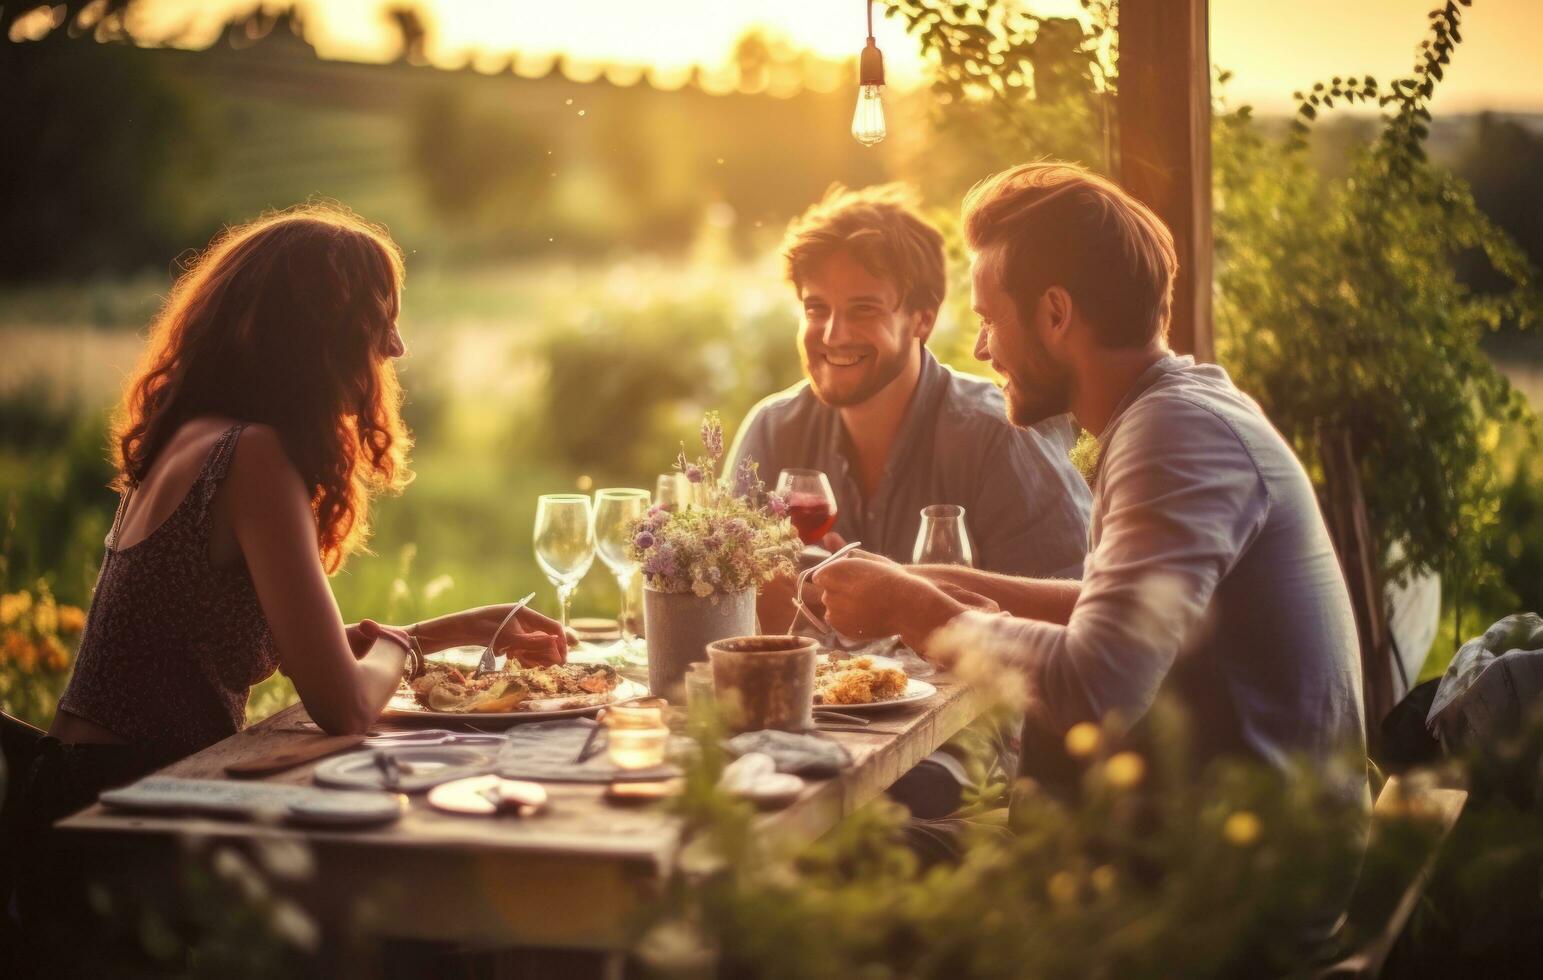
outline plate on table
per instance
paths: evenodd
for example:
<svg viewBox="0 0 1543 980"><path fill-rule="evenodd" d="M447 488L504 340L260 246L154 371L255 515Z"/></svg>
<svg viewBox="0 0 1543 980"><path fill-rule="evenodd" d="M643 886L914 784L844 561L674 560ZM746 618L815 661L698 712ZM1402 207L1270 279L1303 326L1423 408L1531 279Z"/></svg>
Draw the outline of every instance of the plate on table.
<svg viewBox="0 0 1543 980"><path fill-rule="evenodd" d="M316 767L312 777L319 784L350 789L388 790L394 792L415 793L458 778L486 773L493 768L496 752L492 747L443 745L439 746L409 746L373 749L351 753L326 760ZM396 780L388 785L387 774L378 759L384 754L398 766Z"/></svg>
<svg viewBox="0 0 1543 980"><path fill-rule="evenodd" d="M863 703L847 704L818 703L813 706L814 712L831 711L846 714L859 714L879 712L924 701L937 693L937 688L929 682L915 678L908 678L904 691L897 697L885 700L880 700Z"/></svg>
<svg viewBox="0 0 1543 980"><path fill-rule="evenodd" d="M635 681L616 675L614 669L601 665L572 664L574 668L609 671L616 683L610 690L592 693L584 689L555 694L540 693L505 708L496 703L484 703L481 710L472 702L468 708L458 704L448 707L432 708L422 704L404 682L385 707L384 716L398 719L421 719L441 722L456 721L473 724L506 724L529 720L544 720L591 715L607 704L648 695L647 687ZM459 648L431 658L431 668L451 667L468 673L474 669L481 652L480 648ZM503 658L498 659L500 671L503 667Z"/></svg>

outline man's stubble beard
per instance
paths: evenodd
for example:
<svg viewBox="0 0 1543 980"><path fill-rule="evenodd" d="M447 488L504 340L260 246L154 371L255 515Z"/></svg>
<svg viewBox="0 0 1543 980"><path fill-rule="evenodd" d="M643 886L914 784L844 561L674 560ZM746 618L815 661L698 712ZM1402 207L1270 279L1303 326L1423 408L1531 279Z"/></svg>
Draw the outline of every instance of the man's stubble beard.
<svg viewBox="0 0 1543 980"><path fill-rule="evenodd" d="M1025 331L1025 341L1030 350L1024 362L1038 367L1040 376L1033 385L1031 401L1030 391L1015 377L1011 377L1004 391L1009 421L1017 427L1026 429L1070 410L1070 380L1068 372L1055 363L1042 343L1031 331Z"/></svg>
<svg viewBox="0 0 1543 980"><path fill-rule="evenodd" d="M875 354L875 363L868 380L849 394L839 397L821 386L812 363L805 362L804 369L812 390L818 400L828 407L842 408L861 404L873 398L895 381L904 371L909 350L903 347L890 360L880 363Z"/></svg>

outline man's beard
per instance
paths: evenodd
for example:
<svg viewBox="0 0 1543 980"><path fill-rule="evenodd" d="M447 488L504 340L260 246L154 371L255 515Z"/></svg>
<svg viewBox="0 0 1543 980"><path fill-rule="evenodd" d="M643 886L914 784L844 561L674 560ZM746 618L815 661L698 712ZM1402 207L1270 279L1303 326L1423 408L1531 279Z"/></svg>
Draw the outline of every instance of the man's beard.
<svg viewBox="0 0 1543 980"><path fill-rule="evenodd" d="M880 355L875 351L865 376L854 385L843 385L841 390L833 390L819 381L819 373L834 370L822 360L824 354L812 354L805 366L805 372L810 382L811 389L821 403L831 407L846 407L860 404L874 397L902 374L905 368L909 351L905 346L886 359L880 359ZM814 362L815 357L819 359L818 371Z"/></svg>
<svg viewBox="0 0 1543 980"><path fill-rule="evenodd" d="M1027 428L1070 410L1070 374L1054 362L1046 348L1032 330L1025 329L1024 334L1025 343L1030 349L1024 361L1037 377L1033 378L1032 387L1026 386L1016 375L1010 376L1004 389L1008 418L1016 427Z"/></svg>

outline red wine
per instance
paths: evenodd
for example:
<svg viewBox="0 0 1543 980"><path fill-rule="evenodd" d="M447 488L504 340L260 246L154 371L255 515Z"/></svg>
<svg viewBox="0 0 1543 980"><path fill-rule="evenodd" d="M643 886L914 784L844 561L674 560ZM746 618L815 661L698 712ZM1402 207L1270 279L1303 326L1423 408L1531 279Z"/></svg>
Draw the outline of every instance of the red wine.
<svg viewBox="0 0 1543 980"><path fill-rule="evenodd" d="M837 516L836 509L832 503L822 497L798 494L791 497L789 503L789 516L800 537L805 544L816 544L834 527Z"/></svg>

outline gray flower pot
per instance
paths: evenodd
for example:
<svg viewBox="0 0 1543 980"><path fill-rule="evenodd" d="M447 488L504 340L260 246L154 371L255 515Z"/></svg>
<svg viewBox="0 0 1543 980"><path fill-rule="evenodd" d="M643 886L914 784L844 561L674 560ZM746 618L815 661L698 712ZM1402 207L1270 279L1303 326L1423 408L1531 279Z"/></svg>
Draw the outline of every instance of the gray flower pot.
<svg viewBox="0 0 1543 980"><path fill-rule="evenodd" d="M709 643L733 637L753 635L756 631L756 590L749 589L736 593L703 598L691 593L668 593L644 589L645 634L648 656L649 686L652 693L680 705L685 704L683 678L689 664L707 660L706 648Z"/></svg>

